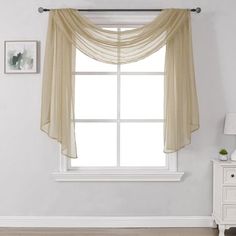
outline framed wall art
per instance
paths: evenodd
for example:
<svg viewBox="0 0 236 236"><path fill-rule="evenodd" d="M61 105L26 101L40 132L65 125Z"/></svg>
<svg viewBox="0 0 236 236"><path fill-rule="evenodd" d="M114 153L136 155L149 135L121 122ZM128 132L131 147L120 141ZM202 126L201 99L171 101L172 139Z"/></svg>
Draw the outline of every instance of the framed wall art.
<svg viewBox="0 0 236 236"><path fill-rule="evenodd" d="M4 62L4 72L7 74L29 74L38 73L38 59L39 61L38 54L38 41L5 41L4 53L5 57Z"/></svg>

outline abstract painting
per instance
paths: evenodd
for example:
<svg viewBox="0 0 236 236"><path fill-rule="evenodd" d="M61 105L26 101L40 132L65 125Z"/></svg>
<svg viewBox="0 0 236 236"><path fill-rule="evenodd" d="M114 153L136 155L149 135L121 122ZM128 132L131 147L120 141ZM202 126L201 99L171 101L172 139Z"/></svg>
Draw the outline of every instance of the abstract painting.
<svg viewBox="0 0 236 236"><path fill-rule="evenodd" d="M36 41L5 41L5 73L16 74L38 73L38 42Z"/></svg>

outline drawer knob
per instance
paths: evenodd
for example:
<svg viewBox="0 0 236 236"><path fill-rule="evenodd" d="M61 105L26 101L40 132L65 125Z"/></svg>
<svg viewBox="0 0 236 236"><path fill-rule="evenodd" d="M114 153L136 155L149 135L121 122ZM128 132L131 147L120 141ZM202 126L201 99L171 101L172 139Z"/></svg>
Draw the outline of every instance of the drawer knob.
<svg viewBox="0 0 236 236"><path fill-rule="evenodd" d="M233 174L231 174L231 177L234 178L236 176Z"/></svg>

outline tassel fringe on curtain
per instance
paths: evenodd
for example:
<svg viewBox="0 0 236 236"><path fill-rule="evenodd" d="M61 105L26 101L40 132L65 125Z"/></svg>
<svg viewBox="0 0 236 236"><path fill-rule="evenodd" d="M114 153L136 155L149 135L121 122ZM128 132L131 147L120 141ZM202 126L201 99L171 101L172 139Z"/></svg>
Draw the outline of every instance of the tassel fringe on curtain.
<svg viewBox="0 0 236 236"><path fill-rule="evenodd" d="M55 139L61 143L63 155L73 158L77 158L74 123L74 77L72 73L73 69L74 48L78 49L88 56L99 61L112 64L121 64L134 62L145 58L157 51L166 44L165 75L165 103L164 108L165 112L164 139L164 150L166 153L175 152L191 142L191 133L199 128L199 120L197 96L195 84L193 60L191 31L190 10L170 9L162 11L158 17L148 24L142 27L132 30L117 32L103 29L91 22L85 17L80 15L78 11L70 9L50 10L45 56L42 96L41 117L41 129L47 133L50 137Z"/></svg>

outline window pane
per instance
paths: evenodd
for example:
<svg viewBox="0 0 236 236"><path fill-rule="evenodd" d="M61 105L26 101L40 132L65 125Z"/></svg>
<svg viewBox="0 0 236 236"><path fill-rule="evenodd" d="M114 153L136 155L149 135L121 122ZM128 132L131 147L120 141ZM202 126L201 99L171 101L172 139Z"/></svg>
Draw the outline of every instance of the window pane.
<svg viewBox="0 0 236 236"><path fill-rule="evenodd" d="M71 165L74 166L116 166L116 123L76 123L76 137L78 157L77 159L71 159Z"/></svg>
<svg viewBox="0 0 236 236"><path fill-rule="evenodd" d="M166 158L163 152L163 123L121 123L121 132L120 130L121 138L121 143L120 141L121 148L121 152L120 160L121 166L164 166L166 165Z"/></svg>
<svg viewBox="0 0 236 236"><path fill-rule="evenodd" d="M117 83L116 76L100 75L91 76L87 75L76 75L75 90L75 117L78 119L110 119L116 118L117 108Z"/></svg>
<svg viewBox="0 0 236 236"><path fill-rule="evenodd" d="M157 52L144 59L134 63L127 64L121 65L121 71L124 72L164 72L165 56L165 47L163 47Z"/></svg>
<svg viewBox="0 0 236 236"><path fill-rule="evenodd" d="M142 119L163 119L164 95L164 80L163 76L151 75L137 75L133 76L127 75L129 76L121 76L121 118L126 119L133 119L137 118Z"/></svg>
<svg viewBox="0 0 236 236"><path fill-rule="evenodd" d="M102 72L115 72L116 70L116 65L112 64L103 63L89 57L84 54L78 50L77 49L76 56L76 66L75 71L78 72L95 72L93 71Z"/></svg>

